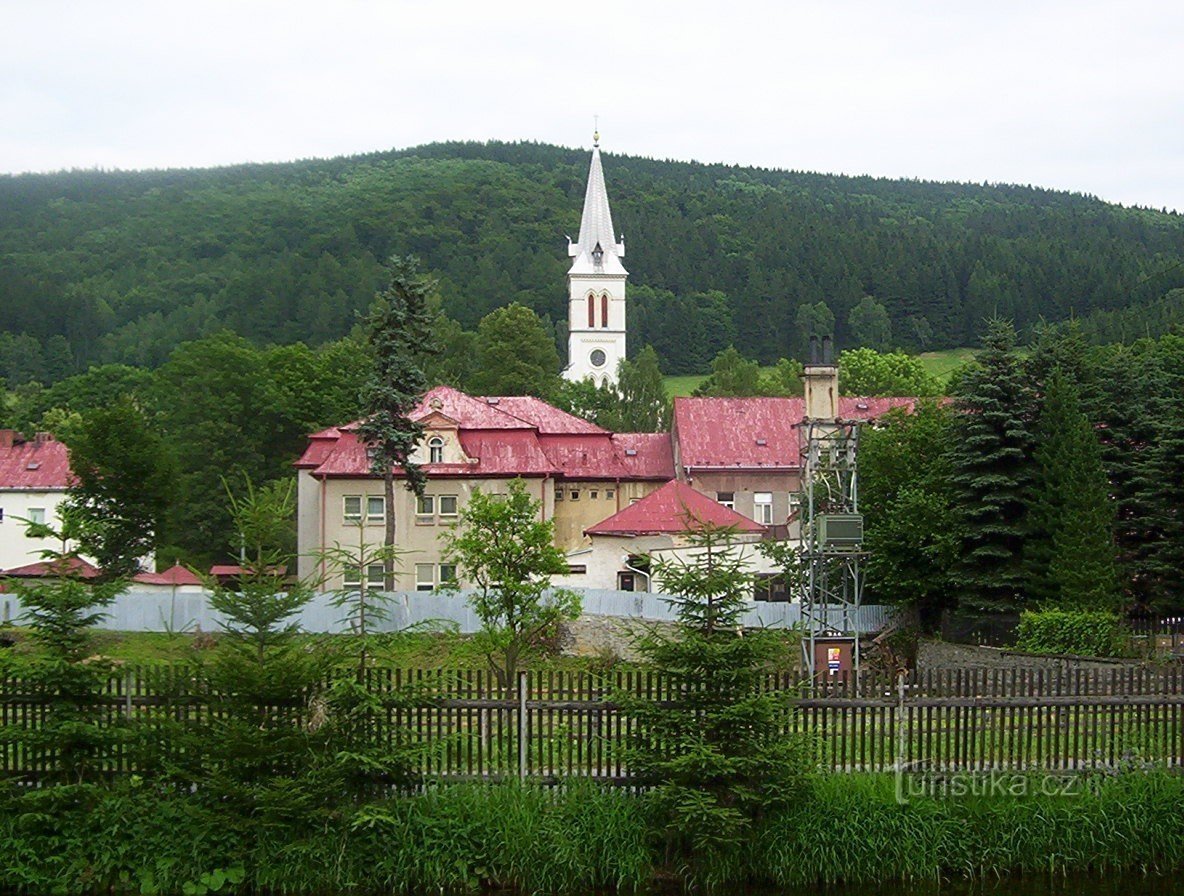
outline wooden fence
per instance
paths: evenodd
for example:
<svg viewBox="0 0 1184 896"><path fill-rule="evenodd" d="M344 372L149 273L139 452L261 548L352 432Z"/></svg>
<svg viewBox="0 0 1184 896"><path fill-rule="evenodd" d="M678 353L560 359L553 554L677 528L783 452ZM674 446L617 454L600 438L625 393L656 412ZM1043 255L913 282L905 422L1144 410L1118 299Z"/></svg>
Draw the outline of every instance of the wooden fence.
<svg viewBox="0 0 1184 896"><path fill-rule="evenodd" d="M786 694L785 731L810 739L822 769L891 771L898 767L964 771L1109 769L1132 763L1153 763L1175 768L1184 764L1184 669L1174 668L1087 671L955 670L888 677L870 674L832 679L814 685L795 674L769 675L765 687ZM619 706L625 697L678 704L678 691L671 681L651 671L628 669L604 673L536 671L521 674L517 688L500 688L484 670L406 670L370 669L369 688L387 698L385 710L374 722L373 737L380 742L399 740L416 746L424 776L456 780L520 777L542 781L584 776L615 783L630 782L622 748L637 732L637 721ZM177 666L130 668L111 678L98 706L111 726L169 722L202 726L217 723L219 706L190 668ZM0 722L8 734L38 729L48 706L31 682L0 678ZM36 780L50 758L24 737L4 737L0 753L0 775ZM316 696L266 707L268 717L311 726L324 709ZM136 772L135 758L116 744L103 762L112 774Z"/></svg>

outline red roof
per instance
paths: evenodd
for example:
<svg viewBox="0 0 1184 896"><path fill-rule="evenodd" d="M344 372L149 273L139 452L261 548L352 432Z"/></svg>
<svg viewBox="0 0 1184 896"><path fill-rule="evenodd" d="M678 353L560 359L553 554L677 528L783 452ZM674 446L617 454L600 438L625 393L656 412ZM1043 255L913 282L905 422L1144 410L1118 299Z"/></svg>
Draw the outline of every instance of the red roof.
<svg viewBox="0 0 1184 896"><path fill-rule="evenodd" d="M805 417L805 401L799 397L757 397L753 398L676 398L674 405L674 428L677 435L680 463L685 468L730 469L800 469L800 427ZM839 414L842 419L872 420L895 408L914 409L917 399L909 397L877 398L845 398L840 398Z"/></svg>
<svg viewBox="0 0 1184 896"><path fill-rule="evenodd" d="M634 535L686 533L706 525L733 528L740 532L764 532L763 526L722 505L680 481L672 481L585 531L590 535Z"/></svg>
<svg viewBox="0 0 1184 896"><path fill-rule="evenodd" d="M669 434L613 434L535 398L518 396L486 398L472 397L451 387L438 387L427 393L411 416L421 420L436 415L456 425L459 444L472 463L422 464L423 471L430 477L500 477L556 475L571 478L619 480L669 480L675 475ZM365 445L358 439L355 423L315 432L297 465L320 477L369 477L370 465Z"/></svg>
<svg viewBox="0 0 1184 896"><path fill-rule="evenodd" d="M606 434L606 430L588 421L561 410L533 396L504 396L484 399L487 403L496 403L497 409L528 423L537 429L540 435L565 434Z"/></svg>
<svg viewBox="0 0 1184 896"><path fill-rule="evenodd" d="M66 575L74 576L85 579L96 578L100 570L85 560L72 555L58 560L51 560L41 561L3 571L4 576L16 578L54 578Z"/></svg>
<svg viewBox="0 0 1184 896"><path fill-rule="evenodd" d="M32 439L26 440L12 430L0 430L0 489L31 490L63 490L70 486L71 480L66 446L47 433L39 433Z"/></svg>
<svg viewBox="0 0 1184 896"><path fill-rule="evenodd" d="M199 585L203 583L197 575L187 568L180 565L175 565L162 572L141 572L133 577L133 581L145 584L178 586L183 585Z"/></svg>
<svg viewBox="0 0 1184 896"><path fill-rule="evenodd" d="M409 416L414 420L420 420L433 414L441 414L455 422L460 428L477 429L529 429L532 425L525 420L499 409L501 399L495 398L490 399L475 397L448 386L438 386L426 393L415 410Z"/></svg>

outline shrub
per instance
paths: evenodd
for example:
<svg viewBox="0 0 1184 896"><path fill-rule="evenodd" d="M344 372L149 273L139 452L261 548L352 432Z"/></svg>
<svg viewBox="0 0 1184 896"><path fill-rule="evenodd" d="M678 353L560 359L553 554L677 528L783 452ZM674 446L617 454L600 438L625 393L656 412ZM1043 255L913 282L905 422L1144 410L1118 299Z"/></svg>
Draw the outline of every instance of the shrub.
<svg viewBox="0 0 1184 896"><path fill-rule="evenodd" d="M1126 653L1127 641L1123 625L1117 614L1105 611L1058 609L1024 611L1020 618L1017 645L1020 649L1038 653L1055 653L1094 656L1116 656Z"/></svg>

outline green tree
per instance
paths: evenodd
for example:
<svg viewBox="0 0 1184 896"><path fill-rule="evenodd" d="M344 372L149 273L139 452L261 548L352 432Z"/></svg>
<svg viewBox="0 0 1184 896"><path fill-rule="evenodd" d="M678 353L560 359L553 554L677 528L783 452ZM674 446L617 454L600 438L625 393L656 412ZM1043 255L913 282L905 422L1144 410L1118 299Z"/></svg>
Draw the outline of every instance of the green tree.
<svg viewBox="0 0 1184 896"><path fill-rule="evenodd" d="M852 337L859 346L870 348L877 351L888 351L892 344L891 322L887 308L870 296L864 296L848 314L848 326Z"/></svg>
<svg viewBox="0 0 1184 896"><path fill-rule="evenodd" d="M578 594L550 587L550 577L567 572L568 564L564 553L554 545L553 521L540 519L540 502L531 498L522 479L512 480L507 495L494 495L475 490L456 527L442 535L445 557L458 566L458 581L471 585L475 589L469 600L482 624L481 641L490 665L503 687L515 687L521 662L542 636L563 620L578 617L580 606Z"/></svg>
<svg viewBox="0 0 1184 896"><path fill-rule="evenodd" d="M916 608L922 626L928 631L937 628L942 610L951 607L948 572L957 555L960 542L951 476L951 449L955 422L950 408L934 403L921 403L911 415L895 410L861 431L859 449L859 507L865 518L865 545L869 553L866 569L867 599Z"/></svg>
<svg viewBox="0 0 1184 896"><path fill-rule="evenodd" d="M664 432L668 429L670 413L670 401L666 391L657 353L651 346L647 345L632 360L622 359L618 369L618 391L620 396L619 411L611 429L623 432Z"/></svg>
<svg viewBox="0 0 1184 896"><path fill-rule="evenodd" d="M804 389L802 379L803 365L795 359L779 358L772 370L762 375L762 394L773 396L802 396Z"/></svg>
<svg viewBox="0 0 1184 896"><path fill-rule="evenodd" d="M426 358L432 351L432 317L428 309L428 295L432 284L420 274L416 260L394 256L388 262L389 284L377 297L365 322L374 366L363 392L364 417L357 434L371 452L371 472L383 479L385 499L385 545L393 551L396 541L396 521L394 491L395 467L400 468L406 488L419 497L423 495L426 479L421 467L410 459L424 435L424 427L409 417L428 388L424 367ZM394 557L389 555L384 562L384 585L387 591L394 591Z"/></svg>
<svg viewBox="0 0 1184 896"><path fill-rule="evenodd" d="M119 578L137 573L142 559L152 551L163 520L174 497L174 472L163 440L150 426L140 408L129 398L118 399L105 409L87 411L75 428L68 444L70 467L74 477L65 502L66 513L83 521L78 538L80 552L95 559L104 576Z"/></svg>
<svg viewBox="0 0 1184 896"><path fill-rule="evenodd" d="M1035 471L1031 460L1034 444L1030 428L1035 403L1015 347L1014 329L1009 321L991 320L976 362L962 380L952 450L952 481L962 537L957 559L951 570L952 585L963 607L983 611L1017 611L1024 606L1028 582L1022 554L1027 531L1026 513Z"/></svg>
<svg viewBox="0 0 1184 896"><path fill-rule="evenodd" d="M883 353L867 347L842 351L839 356L840 386L843 394L857 396L903 396L930 397L940 395L942 391L940 381L926 371L920 359L896 352Z"/></svg>
<svg viewBox="0 0 1184 896"><path fill-rule="evenodd" d="M0 578L5 590L16 597L23 609L21 618L41 652L21 676L45 708L35 729L0 726L0 747L10 750L15 743L41 754L44 764L43 783L77 784L101 778L104 753L125 735L117 722L113 724L100 699L113 668L109 661L92 655L91 630L104 616L103 611L128 584L124 578L91 579L80 573L76 551L42 551L42 558L57 575L38 580ZM28 537L50 538L65 545L80 536L89 541L86 519L78 519L59 531L45 524L26 524Z"/></svg>
<svg viewBox="0 0 1184 896"><path fill-rule="evenodd" d="M480 395L533 395L547 400L556 395L560 388L560 361L553 339L536 313L523 305L512 303L492 312L481 320L477 333L477 348L478 368L470 382L472 389Z"/></svg>
<svg viewBox="0 0 1184 896"><path fill-rule="evenodd" d="M1033 489L1029 518L1030 534L1026 545L1031 595L1068 609L1113 609L1117 601L1117 577L1113 532L1115 512L1101 458L1101 450L1093 428L1081 409L1076 388L1059 370L1050 377L1035 430L1035 454L1038 476Z"/></svg>
<svg viewBox="0 0 1184 896"><path fill-rule="evenodd" d="M810 764L806 742L784 733L785 695L765 689L765 679L779 645L770 632L743 630L742 618L752 594L753 578L747 557L735 547L733 531L699 525L692 537L691 550L682 558L654 560L654 572L678 617L673 632L654 628L638 644L646 661L667 680L662 702L623 695L619 697L638 726L626 759L632 772L650 789L647 796L658 812L669 854L709 881L727 880L737 852L752 833L753 824L768 811L789 805L802 793Z"/></svg>
<svg viewBox="0 0 1184 896"><path fill-rule="evenodd" d="M808 358L811 337L833 336L835 328L835 316L825 301L819 301L812 304L803 304L798 307L795 316L795 327L797 335L796 352L798 357Z"/></svg>
<svg viewBox="0 0 1184 896"><path fill-rule="evenodd" d="M761 372L758 364L743 357L732 345L717 354L711 364L712 374L692 392L696 396L735 397L747 397L760 395L762 391Z"/></svg>

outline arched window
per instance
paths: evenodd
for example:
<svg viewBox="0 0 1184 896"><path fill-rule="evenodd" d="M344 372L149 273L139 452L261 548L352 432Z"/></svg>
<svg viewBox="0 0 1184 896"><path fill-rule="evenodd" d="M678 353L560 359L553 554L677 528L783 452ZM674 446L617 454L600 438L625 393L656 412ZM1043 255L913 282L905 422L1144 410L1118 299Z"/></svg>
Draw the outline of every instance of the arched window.
<svg viewBox="0 0 1184 896"><path fill-rule="evenodd" d="M429 455L429 463L443 463L444 440L439 437L433 437L428 441Z"/></svg>
<svg viewBox="0 0 1184 896"><path fill-rule="evenodd" d="M601 295L601 324L602 328L608 328L608 320L609 298L607 293Z"/></svg>
<svg viewBox="0 0 1184 896"><path fill-rule="evenodd" d="M587 299L588 328L590 329L595 327L595 297L590 294Z"/></svg>

